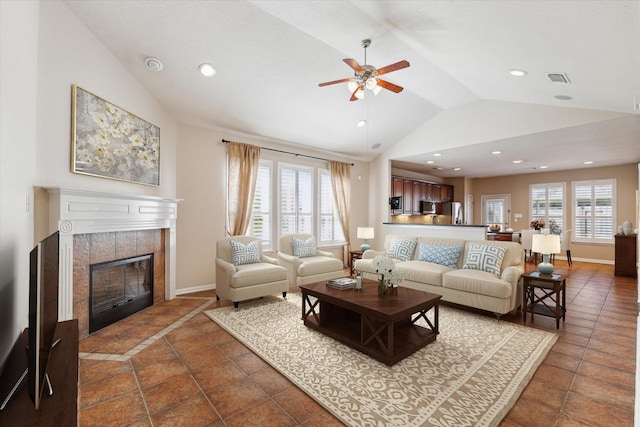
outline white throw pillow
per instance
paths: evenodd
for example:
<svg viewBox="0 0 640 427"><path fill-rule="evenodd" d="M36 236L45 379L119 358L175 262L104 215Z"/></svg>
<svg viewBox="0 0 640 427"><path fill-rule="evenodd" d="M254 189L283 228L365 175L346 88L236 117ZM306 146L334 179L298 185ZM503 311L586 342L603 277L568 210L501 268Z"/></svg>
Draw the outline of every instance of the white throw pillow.
<svg viewBox="0 0 640 427"><path fill-rule="evenodd" d="M506 251L505 247L493 245L469 244L469 247L463 269L470 269L479 270L494 274L499 277L500 275L502 262Z"/></svg>
<svg viewBox="0 0 640 427"><path fill-rule="evenodd" d="M293 250L294 256L301 258L306 257L316 256L317 252L315 239L316 238L312 237L306 240L296 239L298 238L292 237Z"/></svg>
<svg viewBox="0 0 640 427"><path fill-rule="evenodd" d="M413 255L416 245L416 241L408 239L401 239L397 238L392 240L392 241L387 254L388 257L402 261L406 261L411 259Z"/></svg>
<svg viewBox="0 0 640 427"><path fill-rule="evenodd" d="M260 262L259 243L258 239L246 245L230 239L230 243L232 251L232 263L235 265L258 263Z"/></svg>

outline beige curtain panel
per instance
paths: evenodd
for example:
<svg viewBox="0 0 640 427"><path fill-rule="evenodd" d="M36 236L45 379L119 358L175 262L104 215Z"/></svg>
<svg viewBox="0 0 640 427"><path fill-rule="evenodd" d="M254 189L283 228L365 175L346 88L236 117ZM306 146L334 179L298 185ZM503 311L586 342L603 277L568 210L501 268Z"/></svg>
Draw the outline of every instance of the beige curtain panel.
<svg viewBox="0 0 640 427"><path fill-rule="evenodd" d="M260 157L260 147L231 141L228 145L228 226L227 234L231 236L244 235L249 228Z"/></svg>
<svg viewBox="0 0 640 427"><path fill-rule="evenodd" d="M351 186L350 169L351 165L347 163L329 160L329 168L335 204L340 222L344 233L345 241L343 259L345 264L349 258L350 244L349 238L350 234L349 228L350 216L350 190Z"/></svg>

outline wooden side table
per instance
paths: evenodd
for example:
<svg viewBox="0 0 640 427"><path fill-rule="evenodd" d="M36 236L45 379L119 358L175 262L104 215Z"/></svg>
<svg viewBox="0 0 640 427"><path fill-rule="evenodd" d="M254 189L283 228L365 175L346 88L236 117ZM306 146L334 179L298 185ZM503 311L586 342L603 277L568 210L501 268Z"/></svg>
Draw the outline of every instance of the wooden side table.
<svg viewBox="0 0 640 427"><path fill-rule="evenodd" d="M522 305L523 319L526 323L526 316L528 312L531 313L532 321L534 314L539 314L545 316L556 318L556 327L559 328L559 323L560 319L565 320L566 308L566 275L558 274L545 275L535 271L526 273L522 276L523 282L523 301Z"/></svg>
<svg viewBox="0 0 640 427"><path fill-rule="evenodd" d="M363 251L361 250L351 250L350 253L349 266L352 278L353 276L354 278L356 273L355 268L355 261L362 258Z"/></svg>

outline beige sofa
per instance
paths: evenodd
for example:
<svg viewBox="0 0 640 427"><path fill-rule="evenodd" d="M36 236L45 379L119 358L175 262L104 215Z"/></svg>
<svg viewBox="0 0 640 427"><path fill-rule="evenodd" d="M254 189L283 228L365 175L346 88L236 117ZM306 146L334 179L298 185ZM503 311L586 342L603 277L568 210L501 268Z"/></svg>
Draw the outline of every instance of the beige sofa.
<svg viewBox="0 0 640 427"><path fill-rule="evenodd" d="M217 252L216 261L216 293L217 299L230 299L237 308L239 302L281 292L284 298L288 290L287 270L278 264L278 260L264 255L261 242L258 238L249 236L235 236L219 240L216 245ZM244 249L246 253L242 254L236 249ZM252 244L251 251L245 248Z"/></svg>
<svg viewBox="0 0 640 427"><path fill-rule="evenodd" d="M373 259L378 255L390 255L396 265L404 271L404 277L400 285L406 287L442 295L442 300L495 313L498 317L519 307L521 300L520 276L524 273L524 260L523 251L519 243L512 242L423 237L415 237L387 235L385 239L384 251L366 250L361 259L356 261L355 268L366 278L376 280L377 276L373 264ZM414 242L413 250L406 244L409 240ZM450 266L443 265L448 257ZM403 247L404 252L398 251L398 247ZM457 247L460 251L455 258ZM498 259L503 252L502 260Z"/></svg>

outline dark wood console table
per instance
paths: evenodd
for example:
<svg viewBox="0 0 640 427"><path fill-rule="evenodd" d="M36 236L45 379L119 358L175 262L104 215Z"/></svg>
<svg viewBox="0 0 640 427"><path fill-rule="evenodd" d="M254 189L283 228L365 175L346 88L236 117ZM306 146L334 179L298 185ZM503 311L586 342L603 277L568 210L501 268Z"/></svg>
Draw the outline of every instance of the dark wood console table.
<svg viewBox="0 0 640 427"><path fill-rule="evenodd" d="M36 410L28 394L26 378L10 400L4 410L0 411L0 426L44 426L61 427L78 425L78 358L79 342L78 319L58 323L55 336L61 339L60 343L53 349L47 371L54 391L53 396L48 396L45 392L40 403L40 408ZM4 400L13 386L27 367L27 358L26 349L28 332L26 328L15 344L8 358L7 363L0 379L0 402Z"/></svg>
<svg viewBox="0 0 640 427"><path fill-rule="evenodd" d="M615 263L614 276L626 276L637 277L637 272L636 262L637 256L637 234L627 235L615 234Z"/></svg>

